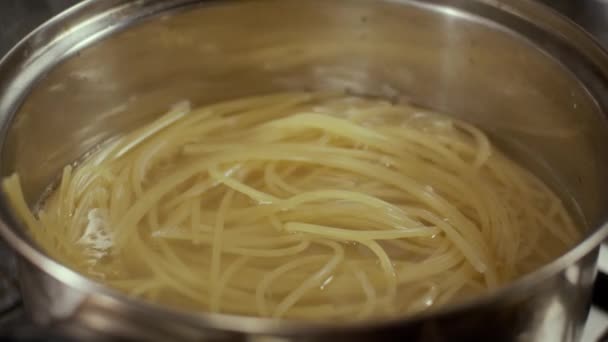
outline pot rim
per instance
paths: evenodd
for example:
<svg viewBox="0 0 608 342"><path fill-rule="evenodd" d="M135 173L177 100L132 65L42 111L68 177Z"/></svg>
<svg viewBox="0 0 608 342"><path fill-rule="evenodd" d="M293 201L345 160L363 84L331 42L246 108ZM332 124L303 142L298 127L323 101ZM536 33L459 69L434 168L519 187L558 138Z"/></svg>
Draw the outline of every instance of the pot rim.
<svg viewBox="0 0 608 342"><path fill-rule="evenodd" d="M180 319L192 325L238 333L271 334L275 335L317 334L344 329L349 331L377 329L395 325L405 325L424 320L458 314L475 307L511 300L561 271L597 248L608 236L608 220L593 229L583 240L560 257L532 272L498 289L455 304L403 317L342 323L332 323L286 320L204 312L190 312L171 308L132 297L86 277L47 256L24 233L24 225L12 215L5 193L0 192L0 235L21 257L41 271L69 287L88 295L100 295L120 302L135 311L162 317ZM466 11L470 4L486 6L517 17L545 30L550 29L582 51L585 55L601 72L604 79L608 79L608 55L593 38L577 25L546 6L529 0L511 0L508 5L498 0L426 0L384 0L389 2L402 3L441 11L446 8L456 8L460 15L473 16L475 20L484 20ZM139 9L146 8L150 10L138 19L194 4L224 2L228 0L174 0L170 1L154 0L115 0L103 2L96 0L85 0L45 22L16 44L0 61L0 75L9 72L7 64L19 59L31 47L30 43L41 39L51 43L62 39L59 29L67 22L79 24L96 18L90 14L102 15L119 7L130 7L133 13ZM35 80L31 78L27 87L20 87L18 96L7 101L4 94L0 96L0 151L3 147L5 136L19 103ZM98 35L85 45L73 46L63 55L62 59L106 36ZM0 95L5 86L11 87L15 77L0 80ZM104 34L114 33L125 26L119 23L108 30L104 30ZM18 66L28 67L27 60ZM42 48L39 55L43 55L47 52ZM52 40L48 41L50 31Z"/></svg>

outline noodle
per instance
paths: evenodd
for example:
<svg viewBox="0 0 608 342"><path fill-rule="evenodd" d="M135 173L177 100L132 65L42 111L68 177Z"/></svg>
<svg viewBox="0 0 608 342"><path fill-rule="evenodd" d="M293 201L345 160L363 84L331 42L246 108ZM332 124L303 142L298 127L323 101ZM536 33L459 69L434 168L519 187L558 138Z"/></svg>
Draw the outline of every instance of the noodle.
<svg viewBox="0 0 608 342"><path fill-rule="evenodd" d="M57 189L46 199L38 212L30 212L16 174L4 180L4 188L15 210L35 239L51 256L82 273L132 295L183 309L283 318L352 320L412 313L447 304L503 285L562 253L580 238L580 233L562 202L543 182L498 151L485 134L473 125L406 105L329 93L283 93L234 100L194 109L186 103L178 103L168 113L149 124L110 141L75 167L65 166Z"/></svg>

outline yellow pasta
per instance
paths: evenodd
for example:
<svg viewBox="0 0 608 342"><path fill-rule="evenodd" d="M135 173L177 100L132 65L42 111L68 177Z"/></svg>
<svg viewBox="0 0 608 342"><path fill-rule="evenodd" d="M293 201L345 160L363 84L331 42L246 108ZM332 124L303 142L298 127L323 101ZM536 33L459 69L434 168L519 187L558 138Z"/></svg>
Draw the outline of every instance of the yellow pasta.
<svg viewBox="0 0 608 342"><path fill-rule="evenodd" d="M16 212L36 240L51 256L82 273L130 295L182 309L277 318L344 321L404 315L444 305L500 287L564 252L580 239L581 231L559 198L543 182L500 152L482 131L468 123L408 105L332 93L291 92L239 99L193 109L186 103L178 103L165 116L107 143L76 166L66 166L56 188L33 213L23 196L18 174L4 179L4 188Z"/></svg>

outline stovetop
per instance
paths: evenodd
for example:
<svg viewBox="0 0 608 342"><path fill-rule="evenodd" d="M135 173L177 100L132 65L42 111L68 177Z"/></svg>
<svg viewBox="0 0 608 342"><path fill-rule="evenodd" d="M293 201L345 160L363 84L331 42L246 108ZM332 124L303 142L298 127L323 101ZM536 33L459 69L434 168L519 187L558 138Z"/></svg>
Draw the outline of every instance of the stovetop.
<svg viewBox="0 0 608 342"><path fill-rule="evenodd" d="M48 333L42 333L28 323L21 306L21 300L16 285L12 282L11 277L15 272L14 257L0 239L0 336L4 341L6 336L19 341L65 341L55 337L49 336ZM0 0L0 56L4 55L12 45L41 23L66 8L81 0ZM608 0L541 0L570 18L595 36L608 49ZM608 313L597 308L593 307L589 315L583 335L582 342L598 341L599 337L608 329ZM603 246L600 255L599 269L608 274L608 246Z"/></svg>

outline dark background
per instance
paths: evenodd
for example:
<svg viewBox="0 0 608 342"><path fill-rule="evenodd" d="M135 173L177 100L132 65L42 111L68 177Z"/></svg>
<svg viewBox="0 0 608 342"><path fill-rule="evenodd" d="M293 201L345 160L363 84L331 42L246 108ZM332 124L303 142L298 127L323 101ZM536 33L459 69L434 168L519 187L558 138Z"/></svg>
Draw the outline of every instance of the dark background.
<svg viewBox="0 0 608 342"><path fill-rule="evenodd" d="M79 0L0 0L0 55L4 55L8 50L12 46L42 22L66 8L81 1Z"/></svg>

